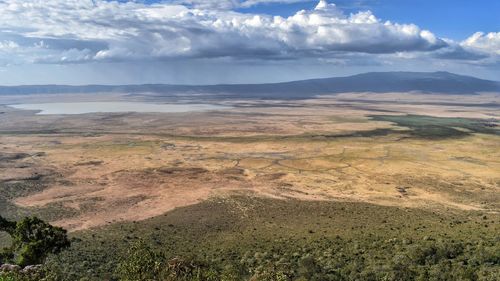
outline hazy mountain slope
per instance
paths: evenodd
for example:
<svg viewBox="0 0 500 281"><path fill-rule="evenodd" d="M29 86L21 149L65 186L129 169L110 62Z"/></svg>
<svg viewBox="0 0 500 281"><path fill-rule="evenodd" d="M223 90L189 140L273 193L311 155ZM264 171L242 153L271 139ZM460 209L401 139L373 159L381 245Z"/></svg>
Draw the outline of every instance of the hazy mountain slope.
<svg viewBox="0 0 500 281"><path fill-rule="evenodd" d="M257 84L230 84L194 86L184 85L151 84L141 85L95 85L77 86L55 85L7 86L0 87L0 94L24 94L47 93L79 93L102 92L114 92L137 93L151 92L161 94L191 93L203 93L244 98L305 98L320 94L331 94L347 92L402 92L415 91L431 93L435 92L449 94L474 94L478 92L500 92L500 82L485 80L468 76L458 75L446 72L435 72L431 73L419 72L375 72L351 76L297 81L279 83Z"/></svg>

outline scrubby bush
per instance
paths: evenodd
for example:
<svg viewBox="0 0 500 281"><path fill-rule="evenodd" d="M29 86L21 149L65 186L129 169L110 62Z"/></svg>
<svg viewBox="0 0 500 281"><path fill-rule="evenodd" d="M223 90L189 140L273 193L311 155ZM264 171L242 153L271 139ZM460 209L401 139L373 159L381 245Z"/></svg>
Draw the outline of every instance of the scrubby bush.
<svg viewBox="0 0 500 281"><path fill-rule="evenodd" d="M12 262L22 267L32 265L42 264L49 254L56 254L70 246L70 242L67 236L67 232L62 228L53 226L36 217L27 217L16 223L8 220L0 216L0 230L8 233L12 239L12 245L8 248L4 249L0 255L1 263Z"/></svg>
<svg viewBox="0 0 500 281"><path fill-rule="evenodd" d="M172 258L168 259L166 255L152 249L149 245L142 241L132 245L125 256L119 264L116 272L119 279L125 281L197 281L236 281L241 280L241 274L236 267L229 265L219 267L215 264L190 259Z"/></svg>
<svg viewBox="0 0 500 281"><path fill-rule="evenodd" d="M442 241L420 241L409 244L401 241L390 241L385 244L370 243L363 246L357 243L337 240L335 245L316 242L300 249L291 248L277 250L280 254L269 252L246 253L240 260L239 266L235 266L230 260L218 259L207 261L207 256L200 256L191 259L173 258L168 259L166 255L154 250L142 242L131 247L130 251L119 267L119 280L205 281L217 280L224 281L246 280L255 281L299 281L380 280L388 281L459 280L498 280L500 270L498 246L494 244L489 246L472 244L467 246L463 243Z"/></svg>
<svg viewBox="0 0 500 281"><path fill-rule="evenodd" d="M117 270L118 274L123 281L139 281L160 280L162 271L164 266L164 257L155 252L145 243L141 241L135 244L130 248L125 257L121 262Z"/></svg>

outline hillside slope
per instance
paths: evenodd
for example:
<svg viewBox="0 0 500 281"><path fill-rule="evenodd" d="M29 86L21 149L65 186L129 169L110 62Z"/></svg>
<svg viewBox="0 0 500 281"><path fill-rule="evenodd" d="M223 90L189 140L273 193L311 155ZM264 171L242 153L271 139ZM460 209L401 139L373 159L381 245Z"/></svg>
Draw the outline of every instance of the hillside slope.
<svg viewBox="0 0 500 281"><path fill-rule="evenodd" d="M464 95L474 94L480 92L500 92L500 82L487 80L444 72L373 72L344 77L315 79L278 83L256 84L231 84L209 85L179 85L157 84L133 85L91 85L79 86L55 85L0 86L0 94L36 94L59 93L94 93L98 92L133 93L179 94L200 93L219 95L225 97L252 98L276 98L285 99L306 98L321 94L332 94L350 92L407 92L414 91L428 93L457 94Z"/></svg>

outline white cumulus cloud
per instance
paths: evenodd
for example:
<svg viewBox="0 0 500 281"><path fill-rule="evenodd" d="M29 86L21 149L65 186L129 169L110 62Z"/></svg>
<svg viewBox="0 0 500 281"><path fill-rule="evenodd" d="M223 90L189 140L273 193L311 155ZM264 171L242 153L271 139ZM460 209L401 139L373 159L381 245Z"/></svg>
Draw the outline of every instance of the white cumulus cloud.
<svg viewBox="0 0 500 281"><path fill-rule="evenodd" d="M191 58L227 58L237 60L285 60L317 58L323 60L344 58L353 54L395 54L419 52L442 52L454 44L465 51L471 50L486 54L498 54L499 33L482 34L477 33L460 44L439 38L428 30L424 30L413 24L402 24L379 20L370 10L347 15L336 6L323 0L313 10L302 10L289 17L240 13L231 10L206 8L217 2L228 9L249 6L266 2L297 2L293 0L272 0L224 1L194 0L161 2L156 4L145 4L137 1L125 2L112 2L100 0L3 0L0 4L0 64L42 63L81 63L99 61L161 60Z"/></svg>
<svg viewBox="0 0 500 281"><path fill-rule="evenodd" d="M475 49L476 50L483 51L487 53L492 53L500 55L500 32L491 32L486 34L482 32L477 32L462 42L461 45L467 48Z"/></svg>
<svg viewBox="0 0 500 281"><path fill-rule="evenodd" d="M187 5L198 8L209 9L225 9L246 8L261 4L285 3L283 4L289 3L306 2L309 0L171 0L164 2L170 3Z"/></svg>

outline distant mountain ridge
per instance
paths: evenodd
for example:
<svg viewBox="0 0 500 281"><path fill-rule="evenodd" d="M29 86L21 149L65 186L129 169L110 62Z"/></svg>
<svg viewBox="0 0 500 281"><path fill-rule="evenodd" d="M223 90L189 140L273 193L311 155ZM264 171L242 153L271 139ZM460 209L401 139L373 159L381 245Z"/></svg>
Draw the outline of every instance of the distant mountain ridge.
<svg viewBox="0 0 500 281"><path fill-rule="evenodd" d="M466 95L481 92L500 92L500 82L481 79L469 76L459 75L447 72L371 72L352 76L304 80L278 83L251 84L192 85L149 84L139 85L87 85L83 86L53 85L5 86L0 86L0 94L39 94L62 93L93 93L97 92L110 93L154 93L162 95L188 94L203 93L218 96L240 98L278 98L283 99L306 98L322 94L333 94L349 92L373 92L377 93L388 92L414 92L453 94Z"/></svg>

